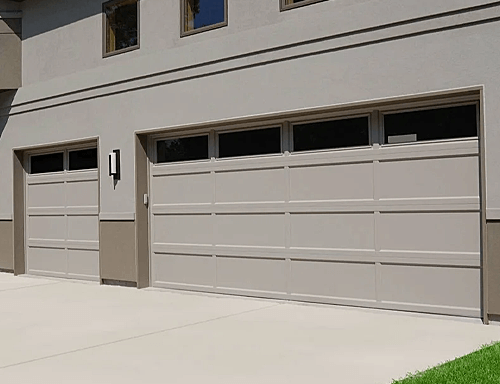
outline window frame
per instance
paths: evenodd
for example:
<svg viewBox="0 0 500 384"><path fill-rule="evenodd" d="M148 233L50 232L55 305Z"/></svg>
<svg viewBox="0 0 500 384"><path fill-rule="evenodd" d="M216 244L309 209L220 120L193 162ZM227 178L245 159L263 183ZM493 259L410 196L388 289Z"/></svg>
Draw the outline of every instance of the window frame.
<svg viewBox="0 0 500 384"><path fill-rule="evenodd" d="M181 38L212 30L217 29L228 26L228 0L221 0L224 1L224 21L189 31L185 31L185 25L184 25L186 10L186 2L189 0L180 0L180 36Z"/></svg>
<svg viewBox="0 0 500 384"><path fill-rule="evenodd" d="M435 144L444 142L477 141L478 137L465 137L459 138L385 144L384 120L384 115L394 113L410 112L468 105L476 105L478 134L481 134L481 101L478 95L456 94L451 93L447 95L439 95L435 97L419 97L408 99L391 100L342 108L332 107L327 109L313 110L297 113L283 114L255 119L249 119L196 125L165 127L150 134L148 141L148 151L151 155L151 162L153 166L178 166L189 163L197 169L196 163L201 164L237 161L254 158L275 158L281 156L309 156L317 154L322 156L330 152L348 152L353 153L358 151L377 150L386 147ZM305 150L296 152L293 147L293 126L298 125L355 118L368 117L368 145L347 147ZM219 158L219 134L242 131L263 129L281 127L281 153L227 157ZM203 135L209 135L209 160L182 161L171 163L157 163L155 143L159 140Z"/></svg>
<svg viewBox="0 0 500 384"><path fill-rule="evenodd" d="M154 152L153 164L156 166L166 166L184 164L201 163L206 162L210 162L212 157L211 150L211 136L210 132L204 131L195 131L182 134L175 134L161 135L153 139L153 154ZM158 162L158 150L157 143L161 141L170 140L182 139L196 137L200 137L205 135L208 139L207 147L208 153L207 159L187 160L183 160L168 162Z"/></svg>
<svg viewBox="0 0 500 384"><path fill-rule="evenodd" d="M285 4L285 0L279 0L280 2L280 12L298 8L309 5L321 2L327 1L329 0L306 0L302 2L296 4L288 5Z"/></svg>
<svg viewBox="0 0 500 384"><path fill-rule="evenodd" d="M311 119L296 121L290 123L290 141L289 145L291 154L295 154L320 153L334 151L344 151L353 149L354 150L358 149L369 148L373 146L374 142L372 135L373 128L371 115L371 112L364 113L341 115L329 118L321 118ZM326 122L362 118L368 118L368 144L366 145L335 148L316 149L299 151L295 151L294 144L294 125L301 125Z"/></svg>
<svg viewBox="0 0 500 384"><path fill-rule="evenodd" d="M413 107L409 106L397 108L385 109L380 111L379 120L379 130L380 138L379 138L381 146L385 147L394 146L428 144L446 142L469 140L478 140L480 133L480 101L476 100L472 100L468 101L460 101L452 102L454 101L417 106ZM477 136L464 137L429 140L423 140L419 141L417 136L417 141L410 142L390 143L386 143L385 136L384 116L387 115L411 112L415 112L450 108L454 107L470 106L474 105L476 108L476 120Z"/></svg>
<svg viewBox="0 0 500 384"><path fill-rule="evenodd" d="M127 1L128 0L110 0L103 3L102 6L102 57L106 58L122 54L128 52L140 49L140 40L141 32L140 34L141 27L140 16L141 0L135 0L137 4L137 44L133 46L117 50L111 52L107 52L107 24L106 7L117 4Z"/></svg>
<svg viewBox="0 0 500 384"><path fill-rule="evenodd" d="M67 167L66 171L70 173L94 171L99 170L99 148L96 146L83 146L81 147L70 147L66 149L67 165L66 163ZM91 149L95 149L97 153L96 154L96 159L97 161L96 168L88 168L73 170L70 169L71 164L70 159L70 153L73 152L88 150L93 150Z"/></svg>
<svg viewBox="0 0 500 384"><path fill-rule="evenodd" d="M238 159L259 158L257 157L283 156L285 152L284 145L285 132L284 131L284 123L279 123L277 124L265 124L260 126L244 127L246 128L225 129L215 130L215 155L216 161L224 161ZM252 131L269 129L273 129L279 128L280 132L280 152L263 154L220 157L220 148L219 135L222 134L244 132Z"/></svg>
<svg viewBox="0 0 500 384"><path fill-rule="evenodd" d="M63 149L54 149L49 151L39 152L35 152L29 153L28 160L28 170L27 174L31 177L37 177L45 175L53 175L62 174L67 171L67 160L66 151ZM32 173L32 158L38 156L50 155L53 154L62 154L62 170L59 171L47 172Z"/></svg>
<svg viewBox="0 0 500 384"><path fill-rule="evenodd" d="M26 173L28 177L37 177L47 175L57 175L70 173L70 174L86 172L99 172L100 166L100 158L99 143L92 143L87 142L83 143L51 146L46 148L39 148L31 150L26 150L24 162ZM36 174L31 173L31 157L41 155L53 154L56 153L63 153L63 171L38 173ZM97 168L93 168L78 170L69 170L69 153L75 151L87 149L97 149Z"/></svg>

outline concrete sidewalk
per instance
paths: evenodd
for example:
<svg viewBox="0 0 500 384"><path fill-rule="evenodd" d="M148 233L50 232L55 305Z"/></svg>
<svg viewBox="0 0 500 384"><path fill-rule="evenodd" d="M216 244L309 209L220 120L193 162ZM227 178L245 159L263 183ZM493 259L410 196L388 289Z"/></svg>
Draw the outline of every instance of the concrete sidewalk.
<svg viewBox="0 0 500 384"><path fill-rule="evenodd" d="M265 300L173 292L150 289L142 290L60 280L53 280L0 274L0 379L2 383L42 384L64 383L122 384L135 383L226 383L230 384L257 383L312 383L387 384L411 371L419 370L470 352L485 343L500 339L500 326L483 326L476 320L319 305L306 305Z"/></svg>

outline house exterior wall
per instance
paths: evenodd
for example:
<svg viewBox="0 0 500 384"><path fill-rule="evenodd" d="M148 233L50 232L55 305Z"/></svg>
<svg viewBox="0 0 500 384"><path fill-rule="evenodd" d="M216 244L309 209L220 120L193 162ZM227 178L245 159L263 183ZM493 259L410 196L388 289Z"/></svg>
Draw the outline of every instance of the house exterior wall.
<svg viewBox="0 0 500 384"><path fill-rule="evenodd" d="M15 95L0 93L0 163L4 164L0 189L0 218L10 219L14 213L12 150L99 137L100 164L107 164L107 155L114 149L121 149L122 178L116 185L108 175L107 165L100 168L100 220L136 220L135 133L268 115L277 115L317 108L369 103L469 89L481 89L486 159L486 216L488 220L500 220L500 152L494 149L500 146L499 120L500 76L498 42L500 31L500 5L491 1L469 0L335 0L330 0L284 12L279 12L279 0L229 1L228 27L186 37L179 38L179 0L141 0L140 50L102 59L102 1L56 0L26 0L23 4L23 85Z"/></svg>
<svg viewBox="0 0 500 384"><path fill-rule="evenodd" d="M239 26L241 17L250 18L245 1L235 1L230 4L228 27L180 39L177 27L169 33L160 29L147 30L149 16L157 26L157 17L171 15L165 4L179 6L177 1L166 2L143 0L142 9L141 50L102 60L101 45L100 2L86 2L94 5L96 14L73 23L30 37L33 19L47 17L46 23L65 15L54 2L28 1L23 7L26 37L23 43L24 85L16 94L0 147L0 159L7 164L11 162L10 149L96 136L101 140L101 163L106 164L108 152L115 148L122 149L123 180L114 188L105 168L101 169L101 211L106 218L132 217L134 210L134 186L133 131L145 130L351 103L478 86L484 86L487 186L487 216L491 219L500 218L500 176L495 171L500 154L487 149L500 140L500 133L493 127L500 114L495 99L500 92L497 62L496 38L500 24L490 20L500 13L500 6L421 19L427 15L488 3L475 1L411 2L377 1L337 2L329 1L280 13L276 3L274 12L279 21L259 26L262 17L273 12L269 1L258 1L251 12L258 25L252 29ZM12 214L11 166L5 171L0 212L3 216ZM57 36L77 36L68 52ZM162 49L161 39L176 39L178 46ZM81 42L89 40L89 35L95 35L91 49ZM56 67L63 66L56 74L44 69ZM328 37L316 43L305 40L319 37ZM79 28L88 32L84 36L72 32ZM249 55L262 48L270 51ZM400 24L378 28L391 22ZM239 54L248 56L230 59ZM177 18L170 21L178 26ZM299 43L287 48L283 45Z"/></svg>
<svg viewBox="0 0 500 384"><path fill-rule="evenodd" d="M22 76L22 58L21 49L22 45L21 40L22 29L21 14L17 9L20 6L5 5L5 1L0 3L0 89L16 89L21 86Z"/></svg>
<svg viewBox="0 0 500 384"><path fill-rule="evenodd" d="M12 220L0 220L0 270L11 272L14 270L13 245L13 224Z"/></svg>

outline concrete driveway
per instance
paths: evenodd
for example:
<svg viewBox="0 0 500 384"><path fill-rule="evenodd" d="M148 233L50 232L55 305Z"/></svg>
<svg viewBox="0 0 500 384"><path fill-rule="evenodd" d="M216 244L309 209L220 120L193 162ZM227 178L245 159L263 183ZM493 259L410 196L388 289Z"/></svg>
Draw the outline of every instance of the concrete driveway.
<svg viewBox="0 0 500 384"><path fill-rule="evenodd" d="M84 283L0 274L0 377L2 383L44 384L65 383L120 383L231 383L288 383L387 383L412 371L419 370L468 353L485 343L500 339L500 326L483 326L479 320L318 305L306 305L268 300L183 293L151 289L141 290Z"/></svg>

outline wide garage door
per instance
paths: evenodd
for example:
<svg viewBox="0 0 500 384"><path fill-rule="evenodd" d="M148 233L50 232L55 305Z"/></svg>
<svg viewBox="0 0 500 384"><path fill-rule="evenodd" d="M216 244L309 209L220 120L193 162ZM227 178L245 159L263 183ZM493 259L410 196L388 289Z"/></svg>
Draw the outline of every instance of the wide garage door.
<svg viewBox="0 0 500 384"><path fill-rule="evenodd" d="M480 217L477 103L413 109L372 110L355 115L289 119L251 128L225 127L208 132L152 137L151 198L151 278L154 286L172 288L361 306L474 316L480 316Z"/></svg>
<svg viewBox="0 0 500 384"><path fill-rule="evenodd" d="M79 147L38 153L28 154L26 196L26 232L27 270L29 274L92 280L99 280L98 200L98 189L97 151L95 147Z"/></svg>

